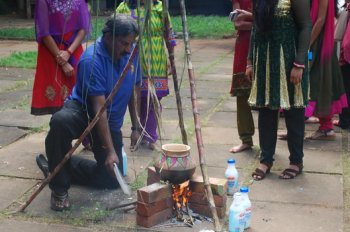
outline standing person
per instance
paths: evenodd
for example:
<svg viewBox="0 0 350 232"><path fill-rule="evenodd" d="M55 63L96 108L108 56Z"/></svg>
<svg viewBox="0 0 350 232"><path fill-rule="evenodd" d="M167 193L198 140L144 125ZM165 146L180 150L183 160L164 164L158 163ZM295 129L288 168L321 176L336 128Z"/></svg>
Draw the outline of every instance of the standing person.
<svg viewBox="0 0 350 232"><path fill-rule="evenodd" d="M53 115L50 122L50 129L45 141L46 152L48 159L49 171L53 171L72 147L72 140L77 139L87 127L89 122L101 108L119 79L122 71L127 64L135 39L138 34L138 27L136 21L129 16L118 15L107 21L102 31L103 35L83 53L77 68L77 82L71 94L65 103L63 108ZM99 188L117 188L119 184L115 177L113 169L114 163L118 164L118 169L123 170L122 157L122 136L121 129L128 104L134 104L134 88L139 91L139 86L141 81L140 70L137 65L137 58L133 65L127 73L119 89L109 105L91 131L92 137L91 143L95 161L73 156L50 182L49 186L52 191L51 198L51 206L53 210L61 211L69 208L70 204L68 196L68 191L71 181L79 184L88 185ZM131 115L132 122L137 122L135 111ZM40 162L38 166L42 169L46 162ZM133 130L133 134L138 132ZM138 125L133 124L136 128Z"/></svg>
<svg viewBox="0 0 350 232"><path fill-rule="evenodd" d="M146 27L142 36L142 51L140 51L141 63L143 74L141 90L140 111L140 119L141 125L144 130L144 136L141 143L150 149L153 150L158 137L157 129L162 107L161 104L161 99L169 94L168 81L168 71L167 54L165 49L164 32L165 25L164 24L162 9L162 2L157 0L153 0L151 6L151 13L149 19L149 27ZM116 8L116 13L128 14L136 19L138 18L137 1L135 0L125 0ZM140 19L143 22L146 13L143 0L141 0ZM171 37L169 39L172 46L176 45L173 35L173 33L170 33ZM132 144L131 148L134 149L135 144ZM155 91L155 96L154 93L153 88Z"/></svg>
<svg viewBox="0 0 350 232"><path fill-rule="evenodd" d="M341 42L341 46L339 63L341 70L343 78L343 81L345 89L347 96L347 100L349 104L350 100L350 17L349 17L347 22L346 31L345 31L343 40ZM349 107L342 109L342 113L339 116L339 121L334 120L333 124L342 128L343 129L349 129L350 127L350 111ZM348 1L344 6L345 10L346 10L350 11L350 1Z"/></svg>
<svg viewBox="0 0 350 232"><path fill-rule="evenodd" d="M307 138L314 140L334 140L336 135L333 129L332 119L334 114L340 114L343 108L347 107L347 100L343 84L342 76L337 57L334 36L335 13L337 9L337 0L312 0L311 16L313 24L310 43L310 50L313 54L313 58L311 62L310 71L310 101L308 106L306 109L306 116L309 117L313 115L319 118L319 129Z"/></svg>
<svg viewBox="0 0 350 232"><path fill-rule="evenodd" d="M52 114L59 110L63 105L64 101L71 91L76 81L75 69L80 56L83 51L81 43L90 30L90 18L85 0L36 0L35 21L36 39L38 43L38 56L32 96L31 114L38 115Z"/></svg>
<svg viewBox="0 0 350 232"><path fill-rule="evenodd" d="M237 34L234 53L233 74L230 94L237 97L237 121L238 133L242 142L240 145L232 147L229 151L233 153L240 152L251 148L253 144L252 136L254 135L254 123L250 107L248 103L248 99L252 83L246 80L245 73L247 62L246 58L248 55L250 36L252 25L252 0L233 0L233 9L236 10L238 15L233 21Z"/></svg>
<svg viewBox="0 0 350 232"><path fill-rule="evenodd" d="M290 166L281 173L280 178L285 179L292 179L302 172L303 166L304 117L304 108L308 102L308 87L307 54L310 36L311 23L310 18L310 8L309 1L301 0L253 0L253 8L254 22L250 44L250 49L247 64L246 75L250 78L254 79L250 96L248 101L250 105L259 108L259 116L258 120L260 147L261 148L260 159L260 165L252 174L253 178L258 181L264 179L269 172L273 164L277 137L278 117L280 109L284 110L285 119L287 128L287 141L288 143Z"/></svg>

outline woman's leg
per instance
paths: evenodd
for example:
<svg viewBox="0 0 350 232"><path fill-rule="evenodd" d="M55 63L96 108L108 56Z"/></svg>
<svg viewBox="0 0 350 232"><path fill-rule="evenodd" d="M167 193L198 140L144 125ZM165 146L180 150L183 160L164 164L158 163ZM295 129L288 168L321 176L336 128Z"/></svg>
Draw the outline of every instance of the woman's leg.
<svg viewBox="0 0 350 232"><path fill-rule="evenodd" d="M238 133L242 142L240 145L232 147L229 151L233 153L242 151L250 148L253 146L253 142L252 137L254 135L254 131L255 129L251 109L248 103L248 96L237 96L237 123Z"/></svg>
<svg viewBox="0 0 350 232"><path fill-rule="evenodd" d="M140 119L142 127L144 128L146 133L144 136L144 140L150 143L154 143L157 141L158 137L157 130L158 124L157 113L153 103L148 103L147 101L147 97L141 97L141 106ZM158 115L160 116L161 108L161 104L160 106L159 113ZM161 99L162 98L158 98L159 104Z"/></svg>

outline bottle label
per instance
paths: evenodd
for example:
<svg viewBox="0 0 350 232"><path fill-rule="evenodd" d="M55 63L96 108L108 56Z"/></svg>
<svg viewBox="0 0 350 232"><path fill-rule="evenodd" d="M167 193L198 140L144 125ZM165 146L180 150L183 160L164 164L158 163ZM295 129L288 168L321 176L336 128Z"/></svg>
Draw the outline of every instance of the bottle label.
<svg viewBox="0 0 350 232"><path fill-rule="evenodd" d="M234 177L227 177L227 194L232 195L234 194L237 188L237 182Z"/></svg>

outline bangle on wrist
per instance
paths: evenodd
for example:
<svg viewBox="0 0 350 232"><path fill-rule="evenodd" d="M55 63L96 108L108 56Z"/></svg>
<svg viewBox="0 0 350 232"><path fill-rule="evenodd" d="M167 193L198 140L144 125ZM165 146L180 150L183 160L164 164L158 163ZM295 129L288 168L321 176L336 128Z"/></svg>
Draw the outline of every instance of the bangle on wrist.
<svg viewBox="0 0 350 232"><path fill-rule="evenodd" d="M295 61L293 64L294 68L295 67L304 69L305 67L305 65L296 63Z"/></svg>
<svg viewBox="0 0 350 232"><path fill-rule="evenodd" d="M253 66L254 65L250 64L246 66L246 70L248 68L252 68Z"/></svg>
<svg viewBox="0 0 350 232"><path fill-rule="evenodd" d="M73 54L69 49L69 48L66 50L70 56Z"/></svg>

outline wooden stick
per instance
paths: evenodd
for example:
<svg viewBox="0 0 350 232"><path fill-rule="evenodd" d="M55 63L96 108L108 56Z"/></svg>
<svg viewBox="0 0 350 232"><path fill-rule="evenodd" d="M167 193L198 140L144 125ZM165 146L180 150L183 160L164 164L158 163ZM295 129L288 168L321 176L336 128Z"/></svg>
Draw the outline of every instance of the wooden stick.
<svg viewBox="0 0 350 232"><path fill-rule="evenodd" d="M83 139L87 136L98 121L108 106L119 89L126 75L130 68L137 53L138 49L138 41L129 58L128 62L124 68L118 80L104 104L96 114L96 115L89 124L88 126L75 143L73 147L69 150L63 159L55 168L52 173L49 174L47 178L43 180L43 181L39 187L20 208L18 212L23 212L27 207L35 198L41 191L52 179L62 168L64 165L70 158L74 152L78 147L81 143Z"/></svg>
<svg viewBox="0 0 350 232"><path fill-rule="evenodd" d="M183 111L181 98L180 93L178 82L177 74L174 56L174 48L171 44L169 40L170 40L170 31L169 14L168 10L167 1L163 1L163 11L164 27L165 25L164 32L164 36L169 57L169 61L171 66L172 77L173 77L174 88L176 99L178 114L180 131L181 129L182 140L184 144L188 145L188 143L187 134L184 126Z"/></svg>
<svg viewBox="0 0 350 232"><path fill-rule="evenodd" d="M210 208L213 216L214 221L215 231L221 231L221 227L220 223L215 206L212 191L209 183L209 179L207 173L207 168L205 158L203 142L202 138L201 129L200 118L197 105L197 99L195 83L195 79L192 62L191 61L191 52L190 48L188 31L187 26L186 12L184 0L179 0L180 2L181 13L183 30L185 49L188 68L188 72L190 83L191 97L193 113L195 125L195 131L197 143L200 164L202 175L203 175L204 185L206 189L208 199Z"/></svg>

